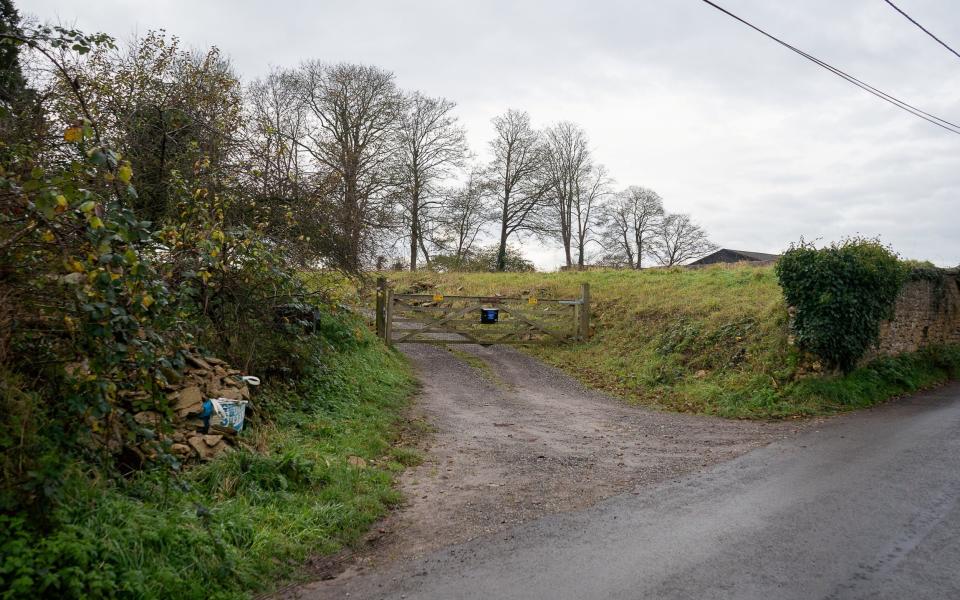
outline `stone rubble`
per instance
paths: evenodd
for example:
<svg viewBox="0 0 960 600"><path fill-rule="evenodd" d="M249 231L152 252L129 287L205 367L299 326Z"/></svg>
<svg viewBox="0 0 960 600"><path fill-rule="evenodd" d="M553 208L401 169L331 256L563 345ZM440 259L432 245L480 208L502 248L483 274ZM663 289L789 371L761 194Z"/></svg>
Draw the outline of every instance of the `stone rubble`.
<svg viewBox="0 0 960 600"><path fill-rule="evenodd" d="M207 435L202 432L202 422L198 416L205 398L224 398L250 401L250 388L241 378L243 372L231 368L226 362L214 357L192 354L187 357L188 364L182 375L166 373L170 384L165 390L170 405L174 413L173 432L157 432L160 440L171 440L170 452L183 461L208 461L231 448L235 443L236 432L229 428L211 427ZM134 421L145 426L156 426L162 422L162 415L153 411L143 411L133 415Z"/></svg>

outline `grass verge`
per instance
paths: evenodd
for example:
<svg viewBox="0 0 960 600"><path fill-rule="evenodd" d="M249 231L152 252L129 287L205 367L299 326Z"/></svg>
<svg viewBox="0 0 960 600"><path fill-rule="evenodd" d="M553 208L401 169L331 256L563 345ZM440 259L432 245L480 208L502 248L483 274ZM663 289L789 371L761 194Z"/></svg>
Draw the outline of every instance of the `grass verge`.
<svg viewBox="0 0 960 600"><path fill-rule="evenodd" d="M894 396L937 385L957 376L960 371L960 353L954 348L933 349L892 359L881 359L846 376L824 374L791 344L786 306L772 267L720 266L698 269L670 269L544 273L387 273L397 291L434 290L443 294L513 295L531 294L543 297L577 297L581 282L591 283L593 337L586 343L530 348L526 351L560 368L585 383L633 402L678 411L711 414L732 418L781 418L829 414L872 405Z"/></svg>
<svg viewBox="0 0 960 600"><path fill-rule="evenodd" d="M77 466L52 519L57 526L40 540L21 518L0 516L2 560L0 570L4 598L30 597L87 598L245 598L253 591L271 588L279 578L290 575L308 555L329 554L354 541L401 496L392 487L393 475L417 459L411 451L391 448L397 419L413 388L413 380L403 359L357 328L355 342L319 353L310 375L294 387L269 389L255 399L258 409L270 412L272 420L243 434L248 448L229 453L173 479L161 473L145 473L121 483L92 479Z"/></svg>

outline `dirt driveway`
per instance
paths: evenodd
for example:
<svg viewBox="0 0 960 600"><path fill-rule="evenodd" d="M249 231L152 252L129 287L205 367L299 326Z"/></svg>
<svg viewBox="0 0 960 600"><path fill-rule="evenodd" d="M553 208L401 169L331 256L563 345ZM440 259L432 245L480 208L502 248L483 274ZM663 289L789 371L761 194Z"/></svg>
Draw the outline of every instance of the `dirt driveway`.
<svg viewBox="0 0 960 600"><path fill-rule="evenodd" d="M587 389L563 373L510 348L461 345L446 348L416 344L401 346L416 368L423 387L412 410L411 419L425 419L435 430L421 440L425 459L420 466L406 470L399 483L408 503L376 527L363 548L334 562L321 561L316 572L320 580L283 592L281 598L340 598L348 596L352 580L388 562L419 557L432 550L487 535L549 513L582 509L610 496L678 476L732 458L811 425L735 421L655 411L634 406Z"/></svg>

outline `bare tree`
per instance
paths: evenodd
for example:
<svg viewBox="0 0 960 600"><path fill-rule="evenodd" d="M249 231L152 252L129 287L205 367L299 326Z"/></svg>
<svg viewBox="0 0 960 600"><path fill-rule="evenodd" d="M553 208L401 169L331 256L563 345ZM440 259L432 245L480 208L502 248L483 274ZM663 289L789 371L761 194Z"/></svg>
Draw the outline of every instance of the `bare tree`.
<svg viewBox="0 0 960 600"><path fill-rule="evenodd" d="M571 122L564 121L546 129L544 133L542 171L543 183L546 191L544 201L551 208L545 216L545 230L558 238L564 249L567 268L573 265L572 253L574 206L577 202L580 189L592 167L587 137L583 129Z"/></svg>
<svg viewBox="0 0 960 600"><path fill-rule="evenodd" d="M496 134L490 144L493 152L493 159L489 169L491 182L499 213L500 229L496 267L499 272L506 268L507 244L509 237L519 232L536 230L538 226L534 218L543 198L543 187L538 175L541 168L542 150L539 132L532 127L529 114L522 111L510 110L492 120Z"/></svg>
<svg viewBox="0 0 960 600"><path fill-rule="evenodd" d="M307 125L307 111L302 99L296 73L288 70L273 69L265 78L253 81L247 88L247 140L248 152L255 170L254 175L257 181L260 197L288 198L295 201L300 199L305 168L303 155Z"/></svg>
<svg viewBox="0 0 960 600"><path fill-rule="evenodd" d="M354 272L360 271L367 254L373 249L376 235L389 223L392 194L396 187L396 166L399 118L403 99L396 87L393 74L377 67L351 64L330 65L319 62L307 62L301 68L301 93L311 116L304 147L321 168L328 169L337 182L327 213L331 245L325 254L339 267Z"/></svg>
<svg viewBox="0 0 960 600"><path fill-rule="evenodd" d="M445 99L427 97L415 91L407 99L400 120L400 147L403 193L402 203L409 227L410 271L416 271L419 251L423 250L425 258L429 261L424 242L425 215L439 200L437 185L456 168L462 166L468 152L465 132L453 114L455 103Z"/></svg>
<svg viewBox="0 0 960 600"><path fill-rule="evenodd" d="M483 228L490 220L488 201L489 187L482 174L474 170L464 185L448 191L440 208L436 221L439 225L432 242L449 255L454 269L460 269L471 254L475 243Z"/></svg>
<svg viewBox="0 0 960 600"><path fill-rule="evenodd" d="M288 258L301 265L311 264L328 257L329 250L338 246L336 238L329 235L329 216L335 209L335 192L339 186L339 179L330 168L311 160L312 156L306 149L309 145L310 111L303 98L300 74L296 71L275 69L262 79L253 81L246 89L246 151L250 168L243 178L252 199L256 200L256 209L252 217L269 224L264 230L265 234L277 242L277 246Z"/></svg>
<svg viewBox="0 0 960 600"><path fill-rule="evenodd" d="M705 231L685 214L672 214L663 218L655 228L650 251L662 266L674 266L699 258L717 249L716 245L710 242Z"/></svg>
<svg viewBox="0 0 960 600"><path fill-rule="evenodd" d="M573 230L573 239L577 252L577 266L583 269L586 259L587 246L591 242L598 242L594 236L594 228L598 222L598 209L602 208L601 202L609 193L609 188L612 182L608 176L606 168L602 165L591 167L585 178L580 183L574 196L571 215L571 223Z"/></svg>
<svg viewBox="0 0 960 600"><path fill-rule="evenodd" d="M664 216L662 198L653 190L637 186L632 186L620 192L608 203L604 206L602 216L604 245L609 254L607 261L619 264L624 264L630 268L641 269L643 265L643 256L651 253L650 239L656 231Z"/></svg>

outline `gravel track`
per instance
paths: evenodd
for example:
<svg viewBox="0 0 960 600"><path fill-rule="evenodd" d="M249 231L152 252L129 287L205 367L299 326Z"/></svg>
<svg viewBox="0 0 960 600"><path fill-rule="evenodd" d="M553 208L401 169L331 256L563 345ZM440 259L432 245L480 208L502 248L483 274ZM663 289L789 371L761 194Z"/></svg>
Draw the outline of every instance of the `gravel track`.
<svg viewBox="0 0 960 600"><path fill-rule="evenodd" d="M415 366L422 388L408 418L428 421L434 430L419 441L425 457L423 464L405 471L398 484L408 502L385 519L356 551L336 558L317 560L315 571L317 581L285 591L280 598L343 598L366 577L383 569L389 563L420 558L430 552L510 528L549 514L583 509L615 495L679 477L734 458L773 441L790 437L813 423L740 421L664 412L631 405L586 388L562 372L510 348L461 345L445 347L413 344L399 346Z"/></svg>

